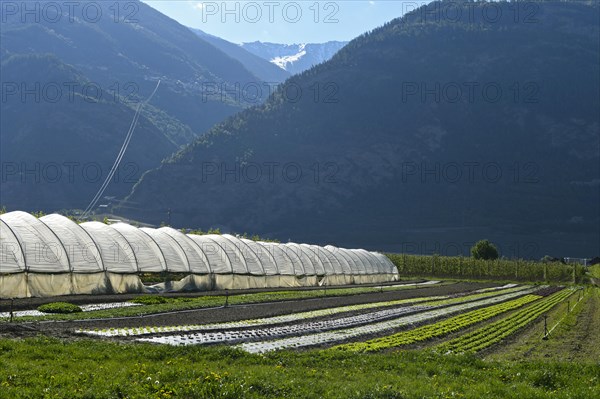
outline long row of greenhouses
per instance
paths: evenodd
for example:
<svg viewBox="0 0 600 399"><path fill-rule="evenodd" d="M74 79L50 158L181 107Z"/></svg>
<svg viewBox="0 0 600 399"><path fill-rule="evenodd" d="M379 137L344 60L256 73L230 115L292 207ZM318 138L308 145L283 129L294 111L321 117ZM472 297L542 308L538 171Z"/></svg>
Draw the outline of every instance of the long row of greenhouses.
<svg viewBox="0 0 600 399"><path fill-rule="evenodd" d="M229 235L203 235L185 234L170 227L154 228L138 228L124 223L106 224L98 222L87 222L78 224L63 216L54 214L37 218L26 212L10 212L0 216L0 298L12 298L69 295L165 291L200 291L204 290L358 284L397 281L397 270L388 258L381 254L359 249L344 249L331 246L324 247L304 244L259 242ZM176 281L152 287L145 287L139 276L151 273L180 276Z"/></svg>

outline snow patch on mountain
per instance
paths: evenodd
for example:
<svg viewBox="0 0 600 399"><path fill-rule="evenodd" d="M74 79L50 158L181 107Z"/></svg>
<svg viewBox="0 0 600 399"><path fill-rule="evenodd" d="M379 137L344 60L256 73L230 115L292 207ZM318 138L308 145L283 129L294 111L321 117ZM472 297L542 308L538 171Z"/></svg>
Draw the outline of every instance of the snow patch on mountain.
<svg viewBox="0 0 600 399"><path fill-rule="evenodd" d="M243 43L241 46L248 51L264 59L293 74L301 73L315 65L325 62L332 58L348 42L340 42L334 41L323 43L280 44L276 43L261 42Z"/></svg>
<svg viewBox="0 0 600 399"><path fill-rule="evenodd" d="M299 52L296 54L285 56L279 56L274 58L269 61L282 69L287 70L288 64L293 64L299 61L302 57L306 55L307 53L305 49L306 44L299 44Z"/></svg>

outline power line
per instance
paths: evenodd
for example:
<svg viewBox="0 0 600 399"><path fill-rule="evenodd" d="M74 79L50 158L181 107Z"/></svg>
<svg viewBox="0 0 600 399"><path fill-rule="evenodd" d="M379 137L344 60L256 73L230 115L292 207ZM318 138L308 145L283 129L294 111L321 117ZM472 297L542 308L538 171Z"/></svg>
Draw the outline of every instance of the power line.
<svg viewBox="0 0 600 399"><path fill-rule="evenodd" d="M159 80L154 90L148 98L144 102L139 104L135 113L124 142L110 171L102 185L85 210L81 218L84 219L95 206L104 193L119 166L119 165L123 158L130 142L137 124L142 107L150 101L158 90L161 81Z"/></svg>

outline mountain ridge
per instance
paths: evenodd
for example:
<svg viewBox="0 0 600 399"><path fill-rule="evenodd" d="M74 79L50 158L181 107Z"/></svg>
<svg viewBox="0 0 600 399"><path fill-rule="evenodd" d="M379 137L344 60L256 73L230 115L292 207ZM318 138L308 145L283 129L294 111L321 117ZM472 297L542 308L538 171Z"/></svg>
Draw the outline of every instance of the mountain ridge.
<svg viewBox="0 0 600 399"><path fill-rule="evenodd" d="M281 83L291 76L287 71L281 69L260 57L246 50L241 46L227 41L223 39L205 32L199 29L190 28L193 32L225 53L238 61L257 77L264 82L273 83Z"/></svg>
<svg viewBox="0 0 600 399"><path fill-rule="evenodd" d="M159 222L166 208L172 209L174 224L220 225L235 231L251 231L313 242L391 250L422 243L430 250L436 247L461 247L484 236L503 246L505 256L522 256L524 247L536 246L534 257L557 251L583 254L598 251L599 198L597 184L598 151L594 151L599 133L598 100L598 43L597 6L556 2L540 3L536 24L515 23L508 18L490 25L481 14L473 21L422 21L419 16L441 3L435 2L351 41L329 61L290 78L264 105L248 109L215 126L209 133L148 174L135 186L130 198L143 206L129 214ZM303 181L281 172L283 166L293 164L302 172ZM333 90L316 98L310 88L333 82ZM300 88L307 94L297 101L289 99L289 87ZM247 175L257 164L262 181L252 181ZM462 95L457 99L441 88L456 90L457 81ZM268 164L279 166L275 179L269 179ZM500 88L504 94L496 98L488 90ZM460 180L449 174L459 168ZM477 167L472 181L469 167ZM487 3L476 3L477 12Z"/></svg>

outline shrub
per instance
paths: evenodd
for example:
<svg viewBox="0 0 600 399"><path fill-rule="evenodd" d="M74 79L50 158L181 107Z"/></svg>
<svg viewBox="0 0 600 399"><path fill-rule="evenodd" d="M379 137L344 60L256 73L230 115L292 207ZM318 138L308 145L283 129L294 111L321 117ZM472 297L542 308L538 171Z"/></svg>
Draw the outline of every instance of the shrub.
<svg viewBox="0 0 600 399"><path fill-rule="evenodd" d="M38 306L37 310L41 312L48 313L66 314L82 312L82 309L78 306L70 303L62 302L53 302L55 303L50 303Z"/></svg>
<svg viewBox="0 0 600 399"><path fill-rule="evenodd" d="M486 240L479 240L471 249L471 253L472 257L476 259L487 260L493 260L498 259L499 255L497 248L490 241Z"/></svg>
<svg viewBox="0 0 600 399"><path fill-rule="evenodd" d="M132 299L130 302L146 305L153 305L167 303L168 299L164 297L160 296L145 295Z"/></svg>

